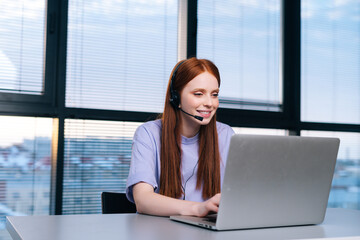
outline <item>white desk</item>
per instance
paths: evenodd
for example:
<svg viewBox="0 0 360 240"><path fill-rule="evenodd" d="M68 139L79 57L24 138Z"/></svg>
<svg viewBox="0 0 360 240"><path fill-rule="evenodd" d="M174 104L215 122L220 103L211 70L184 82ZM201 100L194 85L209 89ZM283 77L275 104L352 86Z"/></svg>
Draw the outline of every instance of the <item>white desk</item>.
<svg viewBox="0 0 360 240"><path fill-rule="evenodd" d="M61 240L84 239L88 240L117 239L148 240L177 239L195 240L202 239L210 240L215 239L223 240L230 239L299 239L358 236L358 238L348 238L351 239L360 239L360 211L343 209L330 209L327 210L325 221L319 225L292 227L272 228L248 230L225 231L219 232L203 229L198 227L172 221L168 218L143 215L138 214L76 215L46 216L11 216L7 217L7 229L14 240L20 239L27 240L50 240L48 239Z"/></svg>

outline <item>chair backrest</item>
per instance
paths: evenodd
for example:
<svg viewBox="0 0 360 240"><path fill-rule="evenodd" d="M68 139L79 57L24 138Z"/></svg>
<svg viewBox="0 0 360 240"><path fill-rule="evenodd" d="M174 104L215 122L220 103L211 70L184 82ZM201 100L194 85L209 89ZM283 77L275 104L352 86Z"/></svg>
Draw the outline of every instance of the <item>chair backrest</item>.
<svg viewBox="0 0 360 240"><path fill-rule="evenodd" d="M101 196L102 208L102 213L104 214L119 213L136 213L136 206L126 198L126 194L124 193L106 192L102 192Z"/></svg>

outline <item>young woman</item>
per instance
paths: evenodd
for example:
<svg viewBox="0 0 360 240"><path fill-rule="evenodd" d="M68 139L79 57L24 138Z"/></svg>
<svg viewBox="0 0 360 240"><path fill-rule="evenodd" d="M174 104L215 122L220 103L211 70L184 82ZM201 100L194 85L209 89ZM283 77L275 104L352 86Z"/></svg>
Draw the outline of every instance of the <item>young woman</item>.
<svg viewBox="0 0 360 240"><path fill-rule="evenodd" d="M139 127L134 134L131 165L126 190L128 199L136 204L137 211L141 213L164 216L175 215L185 215L204 216L212 212L218 212L221 188L230 140L234 132L228 125L216 122L216 111L219 105L218 95L220 84L220 76L217 68L210 60L191 58L180 62L175 66L170 78L166 95L164 111L160 119L145 123Z"/></svg>

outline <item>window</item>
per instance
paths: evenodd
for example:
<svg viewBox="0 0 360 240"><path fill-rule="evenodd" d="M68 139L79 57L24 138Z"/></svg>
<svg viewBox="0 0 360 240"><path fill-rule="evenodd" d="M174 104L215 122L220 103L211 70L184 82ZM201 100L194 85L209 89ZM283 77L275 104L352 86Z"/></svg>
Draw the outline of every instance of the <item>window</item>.
<svg viewBox="0 0 360 240"><path fill-rule="evenodd" d="M20 193L18 192L13 192L12 196L13 194L13 199L16 200L20 199Z"/></svg>
<svg viewBox="0 0 360 240"><path fill-rule="evenodd" d="M66 107L87 108L135 111L162 112L163 105L167 84L172 68L177 61L177 1L109 1L99 3L99 1L69 0L68 34Z"/></svg>
<svg viewBox="0 0 360 240"><path fill-rule="evenodd" d="M328 205L330 207L338 207L343 208L360 209L360 138L360 133L330 132L308 131L302 131L300 135L305 136L330 137L335 137L340 139L340 145L337 162L333 179Z"/></svg>
<svg viewBox="0 0 360 240"><path fill-rule="evenodd" d="M323 0L317 1L303 0L301 11L302 18L301 31L301 68L302 102L301 117L302 121L323 122L348 123L360 124L360 118L360 20L360 1L347 1Z"/></svg>
<svg viewBox="0 0 360 240"><path fill-rule="evenodd" d="M270 0L262 2L248 1L208 1L200 0L198 4L198 22L197 55L200 58L206 58L211 60L218 66L222 79L220 96L220 106L228 108L240 108L261 110L280 111L282 102L282 86L280 74L280 0Z"/></svg>
<svg viewBox="0 0 360 240"><path fill-rule="evenodd" d="M0 30L1 34L0 43L0 92L33 94L38 95L42 94L44 89L43 83L44 61L44 51L45 7L46 1L40 0L36 1L16 0L11 1L0 1Z"/></svg>
<svg viewBox="0 0 360 240"><path fill-rule="evenodd" d="M81 120L74 120L68 119L65 123L65 158L63 208L63 214L88 213L101 213L101 192L108 191L124 192L130 165L132 140L133 134L140 123L121 122L109 121Z"/></svg>

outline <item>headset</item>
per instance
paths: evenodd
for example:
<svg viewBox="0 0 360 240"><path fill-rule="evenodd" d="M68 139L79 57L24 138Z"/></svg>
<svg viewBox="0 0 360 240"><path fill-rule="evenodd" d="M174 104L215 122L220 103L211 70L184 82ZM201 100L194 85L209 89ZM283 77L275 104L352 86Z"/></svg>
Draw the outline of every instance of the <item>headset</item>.
<svg viewBox="0 0 360 240"><path fill-rule="evenodd" d="M180 108L180 95L177 91L173 89L173 82L175 78L177 71L181 65L186 61L184 60L177 65L171 77L170 84L170 102L172 106L176 109L179 109L184 113L195 118L196 119L200 121L203 121L203 117L199 116L193 115L184 111L184 110Z"/></svg>
<svg viewBox="0 0 360 240"><path fill-rule="evenodd" d="M175 90L173 88L173 83L178 69L182 64L185 61L183 61L179 63L175 69L172 75L170 83L170 102L172 106L176 109L179 109L180 101L180 97L179 93Z"/></svg>

